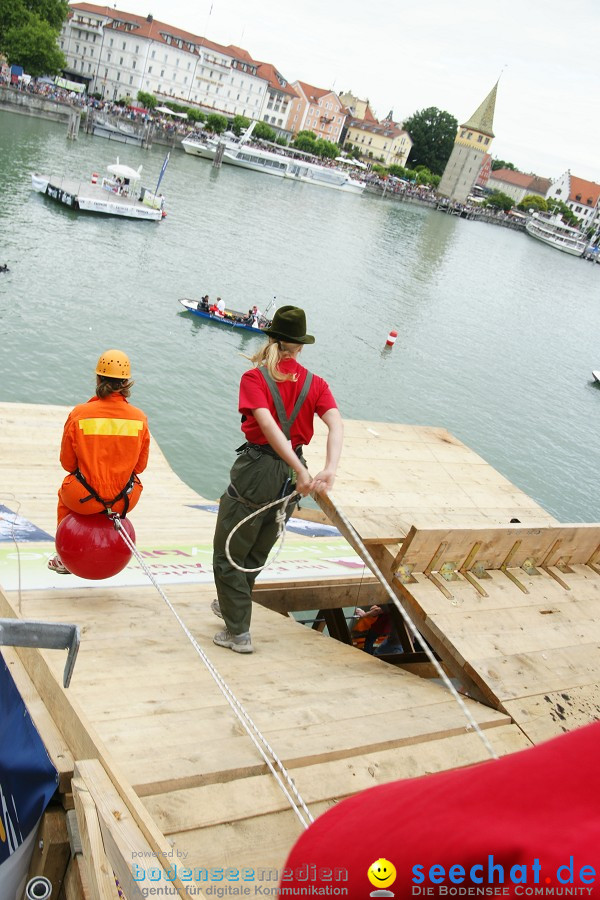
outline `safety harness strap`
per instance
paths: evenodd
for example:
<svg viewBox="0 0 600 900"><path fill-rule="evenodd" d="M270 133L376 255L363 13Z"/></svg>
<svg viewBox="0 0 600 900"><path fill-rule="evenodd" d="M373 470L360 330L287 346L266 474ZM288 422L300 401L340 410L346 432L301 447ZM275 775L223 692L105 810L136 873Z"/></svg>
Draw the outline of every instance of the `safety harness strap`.
<svg viewBox="0 0 600 900"><path fill-rule="evenodd" d="M122 518L126 517L129 508L130 494L134 484L140 482L135 473L132 474L124 488L111 500L106 500L100 496L92 486L87 481L79 469L73 473L76 478L90 494L78 501L83 504L93 499L102 504L107 512L112 512L112 506L117 502L122 499L124 500L124 508L121 514Z"/></svg>
<svg viewBox="0 0 600 900"><path fill-rule="evenodd" d="M311 372L307 372L304 384L299 395L292 411L288 419L278 386L276 382L265 367L260 367L259 370L265 379L268 386L274 402L281 429L288 440L291 438L291 427L305 401L311 387L313 376Z"/></svg>

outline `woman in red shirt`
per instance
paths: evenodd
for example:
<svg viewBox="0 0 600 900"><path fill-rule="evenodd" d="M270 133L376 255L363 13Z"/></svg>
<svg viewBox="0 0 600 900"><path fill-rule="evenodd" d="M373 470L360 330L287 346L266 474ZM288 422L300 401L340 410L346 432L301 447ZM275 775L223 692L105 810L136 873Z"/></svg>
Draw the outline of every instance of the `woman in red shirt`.
<svg viewBox="0 0 600 900"><path fill-rule="evenodd" d="M214 643L241 653L251 653L253 649L250 635L251 597L257 572L242 572L231 565L225 552L227 538L235 526L254 511L295 490L304 496L311 492L327 492L333 485L342 447L343 431L342 420L331 391L323 379L308 372L297 360L303 345L314 343L314 337L306 333L306 318L303 310L293 306L284 306L275 314L270 328L264 330L270 340L251 360L255 366L242 376L239 395L239 406L246 443L238 449L238 457L231 470L231 483L221 498L214 540L213 567L218 599L212 603L213 611L224 619L226 629L213 636ZM275 516L280 506L274 506L254 517L238 529L232 539L229 548L232 559L243 569L255 569L263 566L277 538L278 528ZM323 420L328 429L325 466L314 478L308 473L301 450L312 439L314 414ZM289 503L286 513L288 518L293 513L294 503Z"/></svg>
<svg viewBox="0 0 600 900"><path fill-rule="evenodd" d="M57 514L58 525L70 511L85 515L111 510L124 517L138 502L142 489L138 474L147 467L150 439L146 415L127 401L132 387L130 361L126 354L118 350L108 350L99 358L96 368L96 395L86 403L76 406L69 415L64 427L60 456L61 465L69 474L64 479L58 493L59 500ZM56 556L49 560L48 567L59 574L69 574L61 559Z"/></svg>

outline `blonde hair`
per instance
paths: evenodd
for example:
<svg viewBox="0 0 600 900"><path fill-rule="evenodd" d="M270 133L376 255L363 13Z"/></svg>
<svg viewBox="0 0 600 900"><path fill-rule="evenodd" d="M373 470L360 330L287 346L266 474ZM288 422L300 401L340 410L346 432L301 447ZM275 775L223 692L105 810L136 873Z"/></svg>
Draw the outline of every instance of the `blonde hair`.
<svg viewBox="0 0 600 900"><path fill-rule="evenodd" d="M97 375L96 397L102 399L114 393L119 393L125 398L129 398L134 381L127 379L121 379Z"/></svg>
<svg viewBox="0 0 600 900"><path fill-rule="evenodd" d="M278 369L278 365L282 360L295 357L302 347L302 344L281 341L274 338L269 338L268 342L256 353L250 357L245 357L252 362L254 367L265 366L269 374L276 382L291 381L297 381L297 373L283 373Z"/></svg>

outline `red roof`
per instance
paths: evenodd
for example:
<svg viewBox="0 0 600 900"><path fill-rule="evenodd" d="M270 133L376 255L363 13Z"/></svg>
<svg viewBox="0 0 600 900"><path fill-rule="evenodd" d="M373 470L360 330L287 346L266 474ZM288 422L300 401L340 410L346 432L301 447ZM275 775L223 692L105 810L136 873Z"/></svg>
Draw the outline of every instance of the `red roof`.
<svg viewBox="0 0 600 900"><path fill-rule="evenodd" d="M299 85L309 101L317 101L326 95L335 93L334 90L317 88L299 80L295 83Z"/></svg>
<svg viewBox="0 0 600 900"><path fill-rule="evenodd" d="M596 207L600 196L600 185L574 176L570 174L570 191L569 200L572 202L577 202L590 207Z"/></svg>
<svg viewBox="0 0 600 900"><path fill-rule="evenodd" d="M269 83L270 87L282 93L288 94L295 98L298 95L289 83L283 77L271 63L257 62L258 70L258 75Z"/></svg>
<svg viewBox="0 0 600 900"><path fill-rule="evenodd" d="M211 49L236 59L258 66L247 51L234 45L224 46L175 26L160 21L131 13L118 10L113 7L84 3L75 3L70 5L70 10L90 13L103 16L111 20L108 26L116 30L122 31L168 44L163 34L180 39L184 42L199 47ZM136 26L133 32L125 27L128 23Z"/></svg>

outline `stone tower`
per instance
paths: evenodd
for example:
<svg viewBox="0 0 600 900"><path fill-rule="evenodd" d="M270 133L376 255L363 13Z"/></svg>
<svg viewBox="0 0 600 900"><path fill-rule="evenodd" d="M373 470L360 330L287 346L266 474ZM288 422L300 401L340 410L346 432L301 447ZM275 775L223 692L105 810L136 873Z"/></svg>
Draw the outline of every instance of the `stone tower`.
<svg viewBox="0 0 600 900"><path fill-rule="evenodd" d="M461 203L465 202L475 183L486 153L489 152L494 135L492 128L498 82L468 121L459 127L452 152L443 174L438 189L439 194Z"/></svg>

